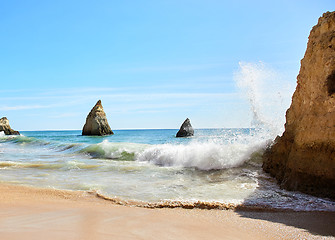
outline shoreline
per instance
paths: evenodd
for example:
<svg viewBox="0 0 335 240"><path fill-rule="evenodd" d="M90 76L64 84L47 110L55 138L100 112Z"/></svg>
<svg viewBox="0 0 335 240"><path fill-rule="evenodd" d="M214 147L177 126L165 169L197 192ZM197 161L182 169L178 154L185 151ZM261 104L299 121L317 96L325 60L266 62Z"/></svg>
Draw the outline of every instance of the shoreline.
<svg viewBox="0 0 335 240"><path fill-rule="evenodd" d="M335 211L319 210L298 210L290 208L277 208L272 206L266 205L250 205L229 203L206 201L194 200L196 201L169 200L165 200L154 202L149 202L138 200L127 200L120 197L109 197L99 193L95 191L85 191L85 192L98 198L107 201L111 202L112 204L124 206L143 208L152 209L161 209L165 208L170 209L178 208L183 209L188 209L211 210L221 210L244 211L271 212L311 212L315 213L330 212L335 214Z"/></svg>
<svg viewBox="0 0 335 240"><path fill-rule="evenodd" d="M90 192L48 189L0 183L0 235L5 239L35 239L45 237L49 239L176 239L304 239L335 239L335 212L305 212L254 210L237 209L233 210L220 210L169 208L147 208L131 206L123 206L105 200Z"/></svg>

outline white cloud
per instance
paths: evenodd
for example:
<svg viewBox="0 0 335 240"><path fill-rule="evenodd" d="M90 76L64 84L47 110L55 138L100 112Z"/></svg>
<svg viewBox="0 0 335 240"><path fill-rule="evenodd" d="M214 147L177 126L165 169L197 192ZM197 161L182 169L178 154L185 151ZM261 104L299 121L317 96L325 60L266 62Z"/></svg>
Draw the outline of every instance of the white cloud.
<svg viewBox="0 0 335 240"><path fill-rule="evenodd" d="M18 106L0 106L0 110L5 111L12 111L21 110L38 109L45 108L49 108L52 106L32 105L20 105Z"/></svg>
<svg viewBox="0 0 335 240"><path fill-rule="evenodd" d="M175 93L177 92L163 93L145 93L147 92L141 93L125 93L121 92L117 93L100 93L91 91L91 93L85 94L74 94L70 92L68 94L58 95L46 95L42 96L38 95L30 96L20 96L4 97L0 97L1 102L2 101L30 100L33 101L35 100L54 101L60 102L65 99L67 103L71 98L74 102L76 100L78 101L84 99L100 99L104 98L113 99L128 99L126 100L135 99L141 99L174 98L183 98L181 99L190 98L212 98L233 97L237 96L237 93L207 93L197 92L193 93L185 92ZM18 109L22 107L22 109L26 108L44 108L47 106L36 105L32 105L34 106L17 106ZM0 107L0 109L9 109L13 107Z"/></svg>

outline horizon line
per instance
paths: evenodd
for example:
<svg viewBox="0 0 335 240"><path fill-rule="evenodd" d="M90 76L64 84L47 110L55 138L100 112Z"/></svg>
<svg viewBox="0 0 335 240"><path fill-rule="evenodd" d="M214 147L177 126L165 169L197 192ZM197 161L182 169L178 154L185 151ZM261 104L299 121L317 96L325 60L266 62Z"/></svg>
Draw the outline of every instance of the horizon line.
<svg viewBox="0 0 335 240"><path fill-rule="evenodd" d="M118 129L112 129L112 131L127 130L177 130L180 128L122 128ZM223 129L252 129L256 127L208 127L206 128L192 128L195 130L206 130ZM25 132L42 131L82 131L82 129L46 129L44 130L17 130L20 132Z"/></svg>

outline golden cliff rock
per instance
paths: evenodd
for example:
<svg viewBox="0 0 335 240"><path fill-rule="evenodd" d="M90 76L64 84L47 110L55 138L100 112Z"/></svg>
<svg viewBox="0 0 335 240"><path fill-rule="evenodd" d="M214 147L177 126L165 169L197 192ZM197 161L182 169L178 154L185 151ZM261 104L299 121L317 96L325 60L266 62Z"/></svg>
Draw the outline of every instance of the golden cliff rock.
<svg viewBox="0 0 335 240"><path fill-rule="evenodd" d="M314 195L335 198L335 12L327 12L320 17L317 25L313 27L310 34L305 55L301 62L301 66L299 74L297 78L297 86L293 96L291 105L286 114L286 118L285 131L282 136L277 138L272 146L267 149L264 155L263 169L276 178L281 186L289 190L297 190Z"/></svg>

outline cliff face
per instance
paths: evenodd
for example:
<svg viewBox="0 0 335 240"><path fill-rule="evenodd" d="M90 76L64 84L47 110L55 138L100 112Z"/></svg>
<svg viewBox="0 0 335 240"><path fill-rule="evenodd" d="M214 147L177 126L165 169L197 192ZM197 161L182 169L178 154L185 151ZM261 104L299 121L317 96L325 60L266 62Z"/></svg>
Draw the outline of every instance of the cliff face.
<svg viewBox="0 0 335 240"><path fill-rule="evenodd" d="M0 132L4 131L5 135L17 135L21 134L19 132L14 130L10 127L8 119L5 117L4 117L0 119Z"/></svg>
<svg viewBox="0 0 335 240"><path fill-rule="evenodd" d="M95 135L100 136L105 135L109 135L113 134L113 132L110 127L108 123L107 118L102 106L101 101L102 100L99 100L89 113L86 119L86 122L84 126L82 131L82 135Z"/></svg>
<svg viewBox="0 0 335 240"><path fill-rule="evenodd" d="M301 62L301 66L299 74L297 78L297 86L293 96L291 105L286 114L286 118L285 131L281 137L276 139L275 143L272 147L268 148L264 155L263 169L276 178L281 186L289 190L296 190L315 195L335 198L335 12L327 12L319 19L318 23L311 31L305 55Z"/></svg>

